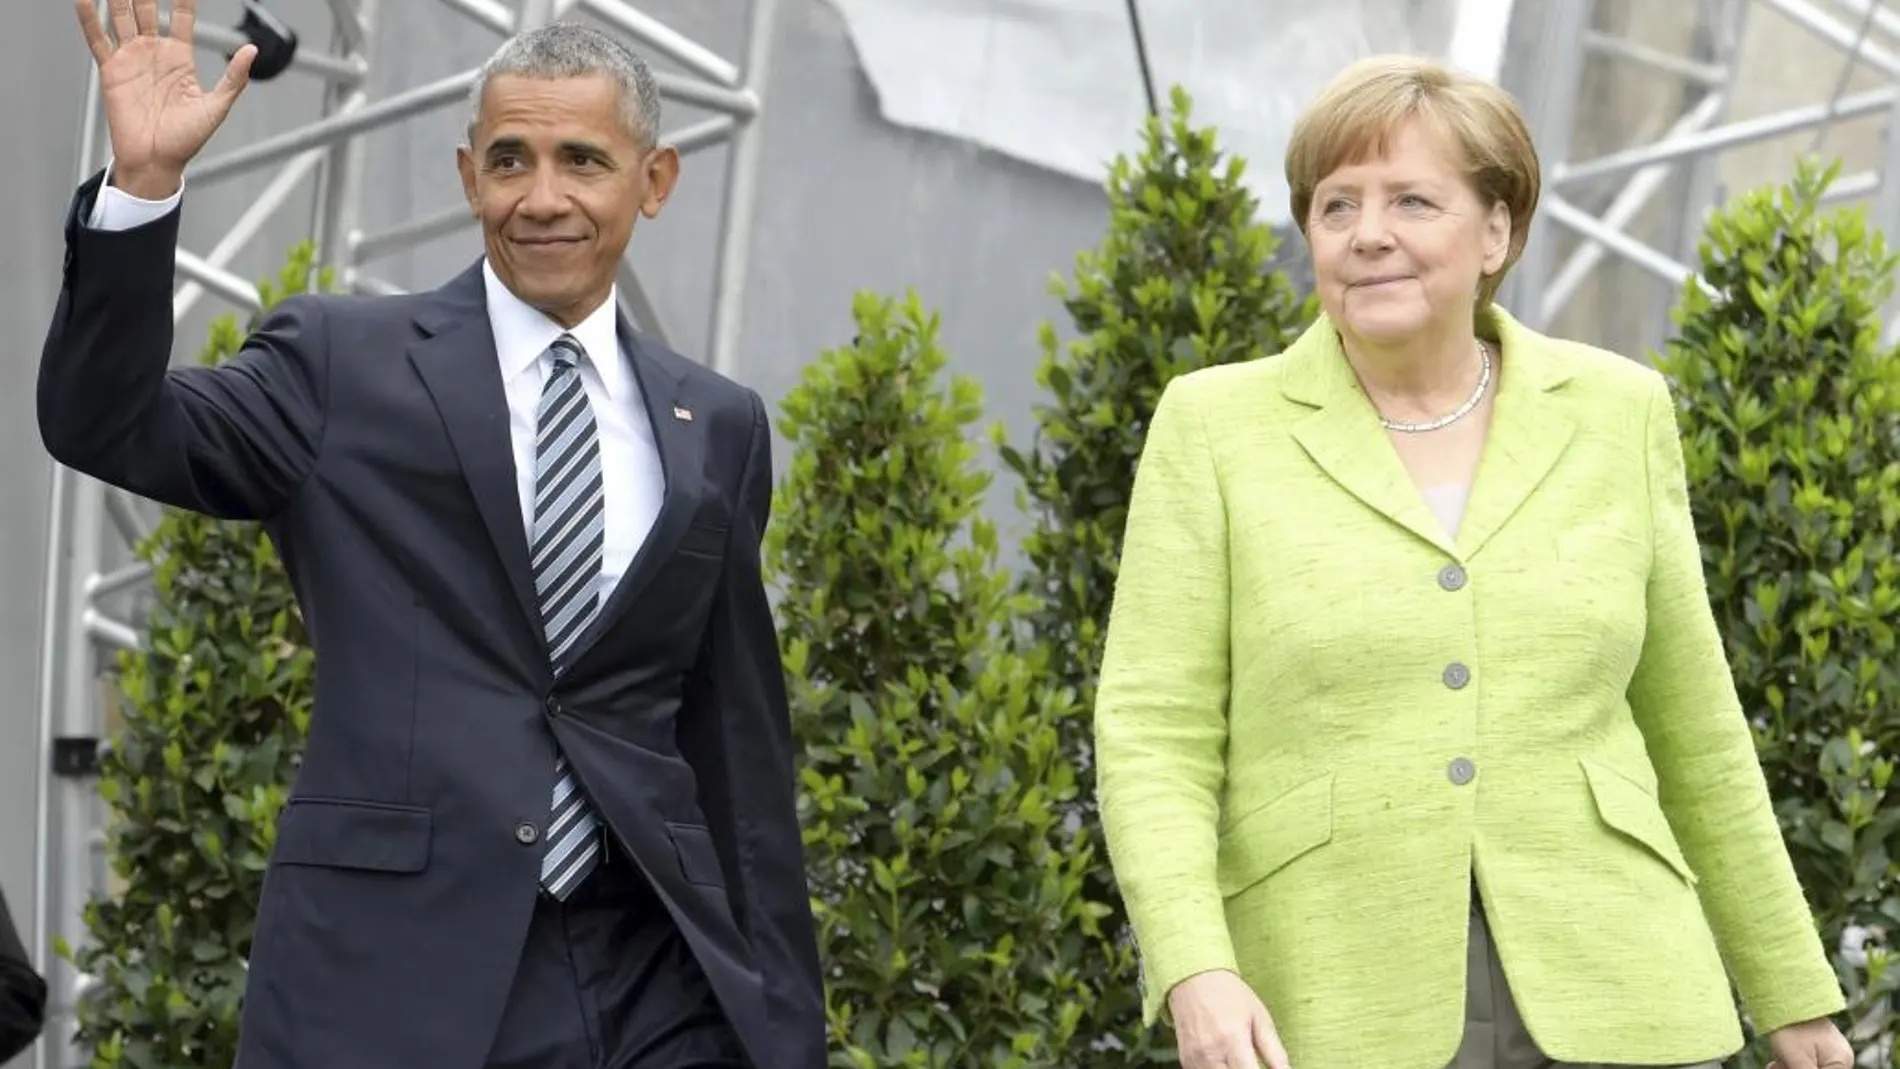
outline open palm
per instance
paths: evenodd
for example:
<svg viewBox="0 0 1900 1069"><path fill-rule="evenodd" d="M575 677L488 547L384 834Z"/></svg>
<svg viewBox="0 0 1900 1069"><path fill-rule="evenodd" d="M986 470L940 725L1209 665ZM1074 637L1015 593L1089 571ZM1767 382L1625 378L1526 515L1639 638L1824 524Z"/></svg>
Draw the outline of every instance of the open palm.
<svg viewBox="0 0 1900 1069"><path fill-rule="evenodd" d="M175 0L168 34L161 33L158 0L109 0L112 39L102 24L95 0L73 0L84 36L97 64L115 168L120 175L145 174L177 178L224 120L247 82L255 48L249 45L240 48L215 86L208 91L200 87L195 67L192 38L195 21L195 0Z"/></svg>

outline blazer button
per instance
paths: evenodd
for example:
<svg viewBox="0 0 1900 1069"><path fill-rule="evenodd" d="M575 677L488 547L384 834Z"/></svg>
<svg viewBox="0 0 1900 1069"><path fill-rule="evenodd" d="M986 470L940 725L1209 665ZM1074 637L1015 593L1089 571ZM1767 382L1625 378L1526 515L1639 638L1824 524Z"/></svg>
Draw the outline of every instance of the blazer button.
<svg viewBox="0 0 1900 1069"><path fill-rule="evenodd" d="M1438 582L1442 589L1449 592L1456 592L1467 586L1468 576L1465 569L1455 564L1444 566L1438 574Z"/></svg>
<svg viewBox="0 0 1900 1069"><path fill-rule="evenodd" d="M522 822L515 830L515 836L518 842L523 845L532 845L539 840L539 831L535 824L528 822Z"/></svg>
<svg viewBox="0 0 1900 1069"><path fill-rule="evenodd" d="M1447 771L1448 777L1453 784L1461 786L1470 783L1475 776L1475 764L1467 758L1461 757L1451 761Z"/></svg>
<svg viewBox="0 0 1900 1069"><path fill-rule="evenodd" d="M1449 688L1455 690L1463 689L1470 682L1470 671L1464 664L1455 662L1446 667L1442 676L1444 684Z"/></svg>
<svg viewBox="0 0 1900 1069"><path fill-rule="evenodd" d="M544 706L547 713L551 716L559 716L562 710L560 701L557 697L550 695L545 699Z"/></svg>

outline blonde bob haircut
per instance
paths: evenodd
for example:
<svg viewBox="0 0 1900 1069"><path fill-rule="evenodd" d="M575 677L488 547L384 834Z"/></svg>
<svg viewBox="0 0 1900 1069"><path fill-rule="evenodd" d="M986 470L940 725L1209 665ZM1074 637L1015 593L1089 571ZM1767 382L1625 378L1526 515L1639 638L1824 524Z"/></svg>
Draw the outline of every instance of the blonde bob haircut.
<svg viewBox="0 0 1900 1069"><path fill-rule="evenodd" d="M1284 165L1293 220L1305 236L1316 187L1338 168L1379 158L1402 128L1415 121L1436 136L1443 150L1460 162L1468 185L1487 207L1502 202L1510 212L1512 230L1507 257L1499 270L1481 280L1476 308L1487 308L1504 278L1523 250L1540 192L1540 166L1525 118L1513 97L1493 85L1417 56L1387 55L1359 60L1339 74L1295 123Z"/></svg>

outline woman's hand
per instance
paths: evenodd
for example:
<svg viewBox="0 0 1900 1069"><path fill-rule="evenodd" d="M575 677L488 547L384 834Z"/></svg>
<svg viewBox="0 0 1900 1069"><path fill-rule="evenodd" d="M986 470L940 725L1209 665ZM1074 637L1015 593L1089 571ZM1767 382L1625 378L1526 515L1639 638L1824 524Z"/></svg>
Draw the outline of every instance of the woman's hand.
<svg viewBox="0 0 1900 1069"><path fill-rule="evenodd" d="M1855 1064L1855 1055L1847 1040L1829 1019L1820 1018L1778 1029L1767 1036L1774 1056L1768 1069L1851 1069Z"/></svg>
<svg viewBox="0 0 1900 1069"><path fill-rule="evenodd" d="M1177 1037L1182 1069L1277 1069L1291 1069L1267 1009L1251 989L1235 972L1220 970L1198 974L1173 987L1168 999Z"/></svg>

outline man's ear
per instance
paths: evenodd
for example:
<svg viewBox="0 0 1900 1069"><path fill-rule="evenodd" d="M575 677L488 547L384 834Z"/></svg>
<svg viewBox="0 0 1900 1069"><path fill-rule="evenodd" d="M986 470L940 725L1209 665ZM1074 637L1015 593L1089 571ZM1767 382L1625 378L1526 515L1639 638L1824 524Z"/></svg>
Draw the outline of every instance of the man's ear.
<svg viewBox="0 0 1900 1069"><path fill-rule="evenodd" d="M469 146L462 146L457 149L456 157L457 167L463 186L465 198L472 216L479 218L480 210L476 187L476 165L472 150Z"/></svg>
<svg viewBox="0 0 1900 1069"><path fill-rule="evenodd" d="M676 186L681 173L681 160L677 149L670 145L663 145L650 152L644 164L648 182L647 195L641 206L641 213L649 219L657 217Z"/></svg>

